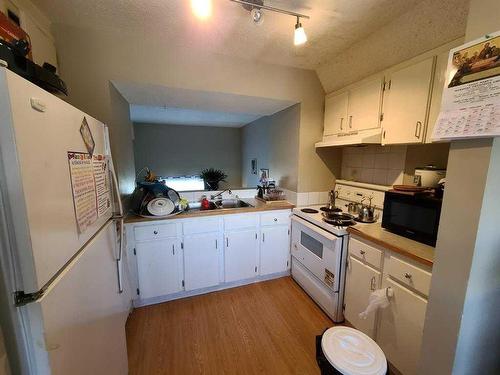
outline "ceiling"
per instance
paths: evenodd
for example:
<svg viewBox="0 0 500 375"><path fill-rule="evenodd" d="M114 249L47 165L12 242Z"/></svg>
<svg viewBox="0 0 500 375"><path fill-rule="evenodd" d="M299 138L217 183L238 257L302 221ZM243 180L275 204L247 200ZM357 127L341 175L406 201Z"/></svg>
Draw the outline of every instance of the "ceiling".
<svg viewBox="0 0 500 375"><path fill-rule="evenodd" d="M48 15L52 22L99 30L110 28L142 35L146 38L153 36L167 47L173 43L183 46L263 62L309 69L315 69L341 54L351 44L363 39L415 5L423 0L266 0L265 4L309 15L310 19L301 21L310 40L303 46L297 47L293 46L293 32L295 19L290 16L264 11L264 24L256 25L251 21L249 13L240 5L228 0L213 0L213 15L209 20L203 21L195 19L190 10L190 2L185 0L37 0L37 5Z"/></svg>
<svg viewBox="0 0 500 375"><path fill-rule="evenodd" d="M130 117L133 122L146 123L186 125L232 127L241 127L262 117L271 115L291 106L297 103L291 101L241 95L176 88L157 85L129 82L113 81L113 85L130 104Z"/></svg>

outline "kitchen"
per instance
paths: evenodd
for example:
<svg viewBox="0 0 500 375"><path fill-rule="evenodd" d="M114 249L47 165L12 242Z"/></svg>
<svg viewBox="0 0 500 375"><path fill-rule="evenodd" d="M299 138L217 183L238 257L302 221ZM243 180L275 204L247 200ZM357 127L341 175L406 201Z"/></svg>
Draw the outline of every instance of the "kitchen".
<svg viewBox="0 0 500 375"><path fill-rule="evenodd" d="M306 1L294 5L278 0L264 4L311 18L297 17L256 6L247 9L233 1L198 1L211 6L211 15L191 6L191 2L129 3L94 2L3 0L0 7L29 34L36 64L51 63L67 87L69 95L58 95L65 103L2 67L2 231L2 274L11 275L6 262L20 245L34 251L38 282L32 285L18 277L3 277L2 326L5 356L12 373L222 373L320 373L320 364L350 374L338 363L349 355L331 355L326 344L317 351L317 336L344 319L357 330L353 337L371 337L368 347L377 353L380 374L385 363L393 373L495 373L497 352L483 349L498 342L494 328L498 296L497 263L495 219L498 215L498 136L433 143L434 127L440 115L449 51L499 29L495 1L387 1L367 8L365 3ZM236 179L218 189L178 188L179 202L187 202L193 209L168 218L150 220L133 214L135 182L146 184L144 166L162 177L190 177L211 166ZM120 198L93 223L75 222L73 180L74 152L85 154L92 136L96 155L112 155L108 168L116 170L109 184ZM430 174L435 187L439 169L447 169L441 215L435 205L430 211L440 222L420 237L407 238L387 219L400 202L383 197L395 185L426 185ZM107 259L109 272L94 272L95 294L78 287L73 271L98 243L91 236L108 219L106 231L124 258ZM359 223L338 232L322 220L321 209L334 201L345 212L362 202L372 207L367 220L378 218L377 223ZM196 138L197 150L220 129L233 133L231 155L206 164L211 149L189 161L190 136ZM263 173L273 181L289 203L270 203L257 200L255 187ZM34 347L22 342L22 326L40 315L46 327L31 328L45 344ZM22 307L13 306L13 291L35 292L48 285L48 293ZM79 259L57 250L58 230L74 237L70 246L83 249ZM373 293L383 289L390 304L360 318ZM44 124L10 138L10 124L27 123L23 113L48 119L28 122ZM76 132L58 130L53 108L72 116ZM36 254L38 244L71 270L59 273L44 262L44 253ZM105 299L116 301L94 326L88 321ZM75 351L70 338L57 332L60 326L80 338L81 351ZM296 30L304 29L309 40L296 48L292 38ZM203 123L180 124L191 112L203 113ZM204 194L211 204L227 206L210 210L196 209ZM320 261L318 240L327 254L336 255L326 267ZM16 175L36 167L45 169L54 181L46 181L35 172ZM236 115L246 117L232 127L221 127L223 120ZM22 234L24 225L36 226L29 243ZM176 119L164 119L170 108L184 109ZM80 300L88 300L86 314L78 314ZM165 146L149 147L153 139L163 137ZM206 126L213 114L223 114L214 126ZM40 195L48 202L61 202L59 208L34 199ZM185 156L172 163L174 149ZM165 201L156 201L161 215L165 209ZM118 215L119 202L124 204L124 218ZM11 222L25 212L33 217ZM251 207L228 208L240 201ZM7 155L22 155L13 164ZM71 144L59 142L67 133ZM220 164L234 161L232 170ZM43 220L60 214L62 220ZM84 321L89 330L76 329ZM17 101L23 95L36 100ZM104 337L114 337L112 346Z"/></svg>

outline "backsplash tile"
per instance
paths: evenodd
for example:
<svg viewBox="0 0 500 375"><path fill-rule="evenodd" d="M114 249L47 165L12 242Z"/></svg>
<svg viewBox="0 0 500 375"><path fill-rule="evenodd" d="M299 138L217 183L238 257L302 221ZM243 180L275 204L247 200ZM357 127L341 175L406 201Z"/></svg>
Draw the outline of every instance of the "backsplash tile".
<svg viewBox="0 0 500 375"><path fill-rule="evenodd" d="M402 184L405 165L407 146L390 146L370 145L372 146L354 147L344 147L342 153L342 163L341 178L347 180L383 185L387 185Z"/></svg>

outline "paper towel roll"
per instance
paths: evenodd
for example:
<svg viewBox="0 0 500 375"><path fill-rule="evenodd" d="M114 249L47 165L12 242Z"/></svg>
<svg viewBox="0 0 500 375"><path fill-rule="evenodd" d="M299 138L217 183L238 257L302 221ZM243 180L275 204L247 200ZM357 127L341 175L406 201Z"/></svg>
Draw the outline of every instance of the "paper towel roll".
<svg viewBox="0 0 500 375"><path fill-rule="evenodd" d="M390 303L389 297L391 297L393 292L391 288L385 288L383 289L379 289L372 292L369 297L368 305L365 310L358 315L362 319L367 319L368 315L373 312L380 308L386 308Z"/></svg>

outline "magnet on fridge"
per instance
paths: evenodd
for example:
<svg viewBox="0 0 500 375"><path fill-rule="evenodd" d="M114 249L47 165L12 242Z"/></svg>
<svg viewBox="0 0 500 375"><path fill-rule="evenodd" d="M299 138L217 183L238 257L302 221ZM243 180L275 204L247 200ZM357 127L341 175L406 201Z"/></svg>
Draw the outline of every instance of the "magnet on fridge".
<svg viewBox="0 0 500 375"><path fill-rule="evenodd" d="M35 98L31 98L30 100L32 108L40 112L45 112L46 110L46 105L39 99Z"/></svg>

